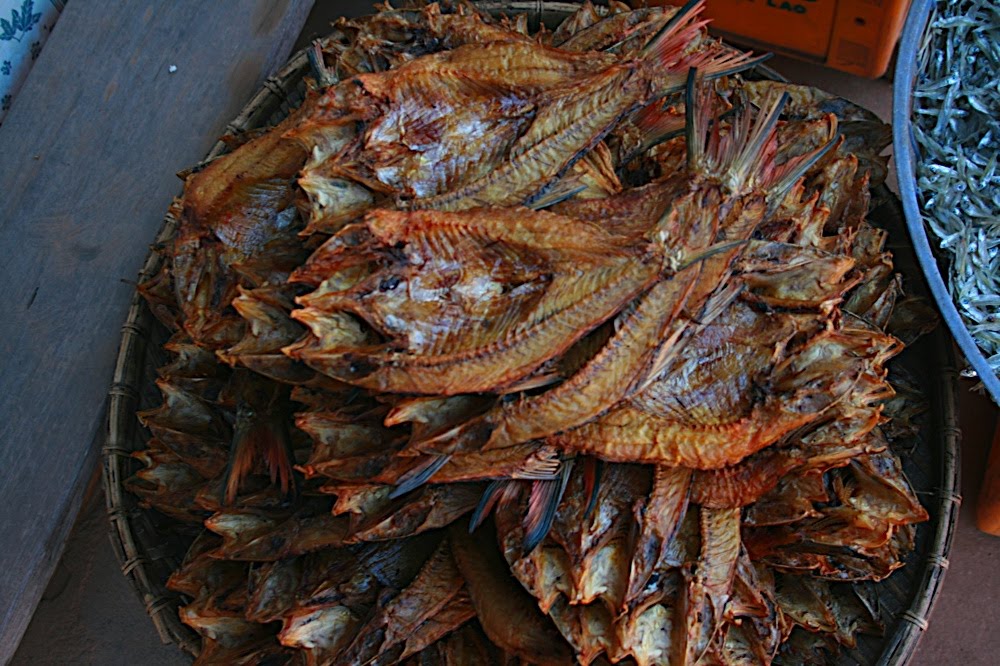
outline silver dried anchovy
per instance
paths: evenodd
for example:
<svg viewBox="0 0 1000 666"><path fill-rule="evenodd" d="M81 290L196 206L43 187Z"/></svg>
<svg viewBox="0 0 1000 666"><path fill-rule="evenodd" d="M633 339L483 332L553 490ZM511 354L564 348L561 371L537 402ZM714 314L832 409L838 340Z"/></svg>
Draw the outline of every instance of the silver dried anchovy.
<svg viewBox="0 0 1000 666"><path fill-rule="evenodd" d="M932 12L920 51L919 73L915 86L912 118L914 139L918 145L917 188L926 225L939 239L941 248L950 256L949 289L962 317L986 357L992 370L1000 377L1000 172L997 168L1000 133L1000 1L939 1Z"/></svg>

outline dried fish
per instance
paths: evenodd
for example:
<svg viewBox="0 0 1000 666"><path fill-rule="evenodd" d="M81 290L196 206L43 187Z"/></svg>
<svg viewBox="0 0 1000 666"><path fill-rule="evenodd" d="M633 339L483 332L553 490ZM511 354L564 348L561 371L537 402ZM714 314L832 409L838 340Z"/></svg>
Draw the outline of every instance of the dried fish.
<svg viewBox="0 0 1000 666"><path fill-rule="evenodd" d="M918 428L923 403L914 383L887 364L930 325L919 300L906 295L884 232L868 224L869 188L885 176L886 127L863 109L808 87L746 80L738 73L756 60L709 37L694 0L678 10L582 5L554 31L529 34L526 16L493 19L466 2L380 8L374 16L343 21L309 52L314 79L304 103L279 125L232 140L232 152L188 176L184 197L171 208L180 225L163 270L139 289L172 336L164 348L174 359L157 373L163 403L138 415L152 436L127 487L195 539L167 586L188 598L180 617L203 637L201 663L418 664L812 664L881 626L858 586L888 577L914 548L914 526L929 517L902 471L899 453ZM994 166L977 163L964 171L942 165L926 177L951 179ZM969 302L980 313L998 304L985 294ZM977 250L996 253L995 243L977 235ZM955 97L957 79L940 88Z"/></svg>
<svg viewBox="0 0 1000 666"><path fill-rule="evenodd" d="M931 233L937 237L942 253L950 259L947 279L948 289L962 318L995 374L1000 375L1000 330L994 325L1000 318L1000 286L997 277L1000 266L999 237L995 222L1000 206L1000 175L997 171L996 141L1000 136L1000 92L996 85L998 58L996 43L1000 37L995 8L989 3L962 1L934 5L919 51L917 73L913 91L912 133L917 151L916 184L923 219Z"/></svg>

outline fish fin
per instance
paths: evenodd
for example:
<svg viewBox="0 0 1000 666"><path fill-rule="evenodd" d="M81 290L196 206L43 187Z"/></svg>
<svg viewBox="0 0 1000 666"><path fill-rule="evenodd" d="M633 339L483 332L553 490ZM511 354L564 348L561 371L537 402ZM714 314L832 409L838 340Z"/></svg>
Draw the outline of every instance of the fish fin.
<svg viewBox="0 0 1000 666"><path fill-rule="evenodd" d="M690 257L686 258L683 262L679 264L675 272L679 272L700 262L702 262L713 256L730 250L746 244L750 241L746 240L734 240L714 244L706 248Z"/></svg>
<svg viewBox="0 0 1000 666"><path fill-rule="evenodd" d="M624 604L625 608L631 608L649 582L654 572L666 557L672 543L679 531L688 508L690 490L691 470L677 467L655 466L653 488L643 503L637 503L635 511L639 532L636 536Z"/></svg>
<svg viewBox="0 0 1000 666"><path fill-rule="evenodd" d="M697 331L708 325L728 307L739 295L744 290L744 285L736 283L727 285L712 293L702 307L697 313L688 315L688 320L698 326ZM675 343L679 336L683 334L687 327L678 327L667 339L657 352L644 379L637 386L637 391L643 391L660 378L662 374L673 360L678 352L678 348ZM710 247L695 260L703 260L711 255L742 244L747 241L735 241L712 246L720 249L714 250Z"/></svg>
<svg viewBox="0 0 1000 666"><path fill-rule="evenodd" d="M676 327L662 343L656 353L649 366L649 369L642 379L643 380L637 382L635 392L640 392L646 389L655 381L659 378L660 374L664 371L675 356L678 351L677 342L683 334L688 328L688 324L683 324Z"/></svg>
<svg viewBox="0 0 1000 666"><path fill-rule="evenodd" d="M519 484L509 483L501 490L497 506L503 509L510 507L519 497L520 488Z"/></svg>
<svg viewBox="0 0 1000 666"><path fill-rule="evenodd" d="M706 80L712 80L746 71L755 67L769 60L773 54L767 53L754 57L748 53L721 45L715 49L707 49L695 55L684 64L689 67L696 67L701 70Z"/></svg>
<svg viewBox="0 0 1000 666"><path fill-rule="evenodd" d="M688 0L650 40L641 52L640 57L656 64L659 70L659 87L658 96L663 96L681 87L682 83L677 77L690 68L698 68L708 80L737 73L752 68L766 60L770 55L754 57L747 53L727 46L717 41L711 42L691 55L686 52L692 40L710 21L698 19L704 7L704 0Z"/></svg>
<svg viewBox="0 0 1000 666"><path fill-rule="evenodd" d="M502 495L506 485L514 482L507 480L495 480L490 482L473 512L470 518L469 529L470 533L474 532L489 515Z"/></svg>
<svg viewBox="0 0 1000 666"><path fill-rule="evenodd" d="M390 499L395 499L419 487L425 483L450 460L451 455L439 455L437 456L431 456L425 461L419 464L400 477L397 484L389 496Z"/></svg>
<svg viewBox="0 0 1000 666"><path fill-rule="evenodd" d="M563 462L558 479L534 481L532 484L527 513L524 524L524 552L529 553L542 542L551 529L558 508L569 480L573 464L571 459Z"/></svg>
<svg viewBox="0 0 1000 666"><path fill-rule="evenodd" d="M311 48L307 50L308 60L317 85L322 89L338 84L336 73L330 71L325 64L324 57L320 40L314 40Z"/></svg>
<svg viewBox="0 0 1000 666"><path fill-rule="evenodd" d="M517 382L503 387L497 390L497 393L503 395L523 392L545 387L564 379L564 377L558 372L553 371L532 375Z"/></svg>
<svg viewBox="0 0 1000 666"><path fill-rule="evenodd" d="M635 152L627 156L621 161L624 163L658 145L683 133L685 128L685 118L657 101L636 113L632 121L642 134L642 142Z"/></svg>
<svg viewBox="0 0 1000 666"><path fill-rule="evenodd" d="M483 449L490 440L495 428L494 423L485 415L477 417L420 441L413 442L408 446L409 450L432 454L448 454L463 451L474 451Z"/></svg>
<svg viewBox="0 0 1000 666"><path fill-rule="evenodd" d="M687 167L689 171L694 171L700 158L705 152L705 141L711 115L710 110L706 108L708 99L704 100L698 98L698 94L701 90L699 83L699 74L697 68L690 68L688 72L684 89L685 109L685 139L687 156Z"/></svg>
<svg viewBox="0 0 1000 666"><path fill-rule="evenodd" d="M253 468L253 451L247 440L242 437L234 437L231 445L229 458L226 471L224 497L223 504L232 505L236 499L241 482L249 475Z"/></svg>
<svg viewBox="0 0 1000 666"><path fill-rule="evenodd" d="M640 52L642 57L658 61L662 61L679 48L686 47L691 35L687 33L691 28L692 21L700 14L704 7L704 0L688 0L664 25L647 43ZM708 22L706 21L696 23L695 32ZM683 35L683 40L679 39L678 35Z"/></svg>
<svg viewBox="0 0 1000 666"><path fill-rule="evenodd" d="M376 193L388 196L395 196L396 192L393 188L380 181L367 165L345 157L344 161L332 164L325 164L327 171L327 178L332 179L342 178L359 184ZM357 216L352 215L352 219Z"/></svg>
<svg viewBox="0 0 1000 666"><path fill-rule="evenodd" d="M787 93L783 93L779 98L768 106L763 108L748 128L745 135L739 137L734 143L734 153L731 165L727 172L729 187L735 191L756 180L756 175L768 171L769 163L773 158L776 145L776 128L781 113L790 98Z"/></svg>
<svg viewBox="0 0 1000 666"><path fill-rule="evenodd" d="M570 175L562 178L532 197L525 205L534 210L540 210L568 200L577 194L587 189L586 185L582 183L579 176Z"/></svg>
<svg viewBox="0 0 1000 666"><path fill-rule="evenodd" d="M262 450L263 455L272 483L277 483L283 496L296 496L298 492L298 485L293 470L294 456L288 436L279 436L268 438L264 443Z"/></svg>
<svg viewBox="0 0 1000 666"><path fill-rule="evenodd" d="M655 82L656 92L654 97L661 98L683 87L683 81L687 71L692 67L701 67L712 78L719 76L719 72L737 70L750 59L750 55L721 46L721 42L713 42L695 54L686 53L695 38L710 21L697 19L704 6L704 0L691 0L680 8L646 45L640 53L640 58L656 68Z"/></svg>
<svg viewBox="0 0 1000 666"><path fill-rule="evenodd" d="M790 159L783 164L772 168L765 186L768 192L769 208L777 207L784 198L788 192L801 177L818 162L837 144L840 137L837 118L831 114L828 118L828 137L825 143L811 152Z"/></svg>
<svg viewBox="0 0 1000 666"><path fill-rule="evenodd" d="M757 185L766 184L774 171L773 160L776 149L776 128L781 113L789 98L786 92L754 114L746 104L733 116L728 134L722 134L717 123L712 123L720 103L712 86L706 84L704 76L694 68L688 75L685 92L688 157L688 168L709 177L717 178L733 192L740 193Z"/></svg>
<svg viewBox="0 0 1000 666"><path fill-rule="evenodd" d="M603 471L603 461L597 458L591 457L586 457L583 462L584 466L583 474L584 476L584 493L589 496L588 502L584 514L584 520L588 522L596 506L600 488L600 484Z"/></svg>
<svg viewBox="0 0 1000 666"><path fill-rule="evenodd" d="M557 453L554 449L550 455L541 455L533 454L524 460L522 468L511 475L512 479L537 480L554 479L559 475L561 463Z"/></svg>
<svg viewBox="0 0 1000 666"><path fill-rule="evenodd" d="M729 307L743 292L745 288L745 284L734 283L725 285L713 292L705 302L700 311L690 316L696 322L700 328L709 325Z"/></svg>
<svg viewBox="0 0 1000 666"><path fill-rule="evenodd" d="M282 494L287 495L297 490L292 465L293 460L288 438L266 422L257 422L244 429L238 428L233 437L224 485L225 489L224 504L232 504L235 500L242 482L253 470L255 461L258 455L262 458L272 481L280 486Z"/></svg>

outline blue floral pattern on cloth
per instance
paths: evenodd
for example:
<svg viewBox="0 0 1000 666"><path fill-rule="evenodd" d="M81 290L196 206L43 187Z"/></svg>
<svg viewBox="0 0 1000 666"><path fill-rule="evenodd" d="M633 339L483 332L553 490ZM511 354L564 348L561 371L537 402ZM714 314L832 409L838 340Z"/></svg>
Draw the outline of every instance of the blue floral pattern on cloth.
<svg viewBox="0 0 1000 666"><path fill-rule="evenodd" d="M66 0L0 0L0 123L1 123L39 54L58 17L66 4Z"/></svg>

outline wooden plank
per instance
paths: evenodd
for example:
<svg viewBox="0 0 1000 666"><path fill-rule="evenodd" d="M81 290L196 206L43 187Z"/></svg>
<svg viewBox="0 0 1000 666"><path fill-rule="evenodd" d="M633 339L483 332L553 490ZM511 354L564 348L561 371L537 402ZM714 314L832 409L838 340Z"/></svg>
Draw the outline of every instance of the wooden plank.
<svg viewBox="0 0 1000 666"><path fill-rule="evenodd" d="M105 0L99 3L69 2L0 131L0 312L0 392L0 601L0 664L10 659L55 566L79 507L81 492L91 474L104 429L104 406L119 338L135 276L172 196L181 188L173 173L198 161L261 82L286 59L312 5L312 0L243 0L220 3L197 0Z"/></svg>

